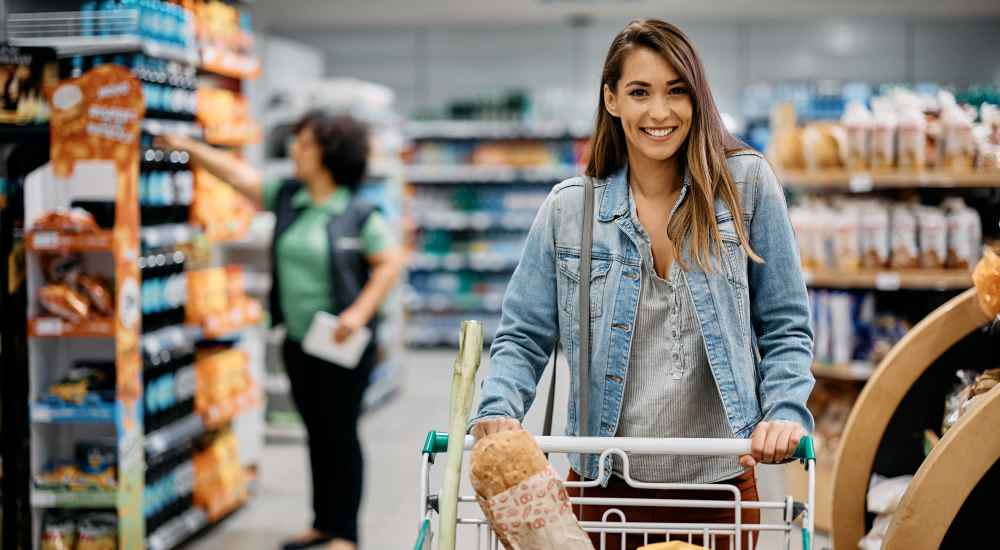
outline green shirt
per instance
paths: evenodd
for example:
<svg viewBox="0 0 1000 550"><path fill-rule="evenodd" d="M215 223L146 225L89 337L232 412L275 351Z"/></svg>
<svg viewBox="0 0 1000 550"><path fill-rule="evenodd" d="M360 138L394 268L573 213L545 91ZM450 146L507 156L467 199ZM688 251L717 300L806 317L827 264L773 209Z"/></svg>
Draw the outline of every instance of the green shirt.
<svg viewBox="0 0 1000 550"><path fill-rule="evenodd" d="M314 315L318 311L334 311L335 305L332 301L330 262L327 226L330 218L344 212L352 197L351 191L340 187L320 205L312 201L306 189L302 187L292 197L293 207L305 209L292 225L283 233L276 245L277 272L279 280L282 306L288 337L296 341L304 339ZM395 239L383 215L376 210L367 220L360 235L365 255L372 256L395 246ZM274 209L277 193L283 182L266 183L262 190L262 205L268 210Z"/></svg>

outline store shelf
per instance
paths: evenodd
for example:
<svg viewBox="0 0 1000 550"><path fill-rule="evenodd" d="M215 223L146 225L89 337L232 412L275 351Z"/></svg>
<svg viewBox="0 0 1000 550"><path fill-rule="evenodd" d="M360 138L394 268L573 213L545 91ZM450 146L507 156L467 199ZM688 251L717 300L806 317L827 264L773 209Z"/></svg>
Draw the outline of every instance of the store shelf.
<svg viewBox="0 0 1000 550"><path fill-rule="evenodd" d="M893 291L903 289L926 290L963 290L972 287L971 273L964 270L905 270L893 271L866 271L854 273L836 272L816 272L804 271L803 274L807 285L816 288L871 289Z"/></svg>
<svg viewBox="0 0 1000 550"><path fill-rule="evenodd" d="M145 118L142 122L142 130L147 133L155 136L167 134L173 134L196 138L202 137L203 133L202 129L197 123L189 121L149 118Z"/></svg>
<svg viewBox="0 0 1000 550"><path fill-rule="evenodd" d="M101 491L91 490L79 491L39 489L33 488L31 492L31 503L33 507L40 508L115 508L117 501L117 491Z"/></svg>
<svg viewBox="0 0 1000 550"><path fill-rule="evenodd" d="M208 517L201 509L194 507L167 522L147 537L147 550L170 550L177 547L190 539L196 534L209 525Z"/></svg>
<svg viewBox="0 0 1000 550"><path fill-rule="evenodd" d="M30 411L32 422L39 423L68 424L93 423L107 423L114 422L116 418L116 405L109 402L76 405L70 404L62 404L56 405L43 402L33 402Z"/></svg>
<svg viewBox="0 0 1000 550"><path fill-rule="evenodd" d="M74 234L55 231L35 230L28 233L26 241L28 251L57 252L74 252L111 251L114 234L109 230L103 230L94 232Z"/></svg>
<svg viewBox="0 0 1000 550"><path fill-rule="evenodd" d="M500 313L503 297L502 295L479 295L475 294L457 295L443 294L417 294L409 298L406 305L406 310L411 313L446 313L479 312Z"/></svg>
<svg viewBox="0 0 1000 550"><path fill-rule="evenodd" d="M408 266L411 271L464 271L487 272L498 272L503 273L512 272L519 262L519 257L506 257L490 254L458 254L436 255L423 253L413 255Z"/></svg>
<svg viewBox="0 0 1000 550"><path fill-rule="evenodd" d="M874 371L874 365L867 363L862 363L841 364L831 364L817 363L813 365L812 370L814 377L832 380L848 381L859 382L868 380Z"/></svg>
<svg viewBox="0 0 1000 550"><path fill-rule="evenodd" d="M878 189L909 188L917 187L932 188L1000 188L1000 173L954 173L927 171L923 172L889 172L885 173L836 171L795 171L779 170L777 174L779 180L787 187L799 189L821 189L857 192L866 192Z"/></svg>
<svg viewBox="0 0 1000 550"><path fill-rule="evenodd" d="M80 323L74 324L55 317L40 317L28 320L28 336L44 338L49 337L55 338L59 337L82 338L110 338L114 336L114 319L87 319Z"/></svg>
<svg viewBox="0 0 1000 550"><path fill-rule="evenodd" d="M529 168L516 168L509 166L447 165L408 165L405 169L405 178L412 183L425 184L455 184L528 183L553 184L581 173L581 169L574 165L563 165Z"/></svg>
<svg viewBox="0 0 1000 550"><path fill-rule="evenodd" d="M177 46L143 39L133 34L122 34L103 36L85 36L68 32L81 27L86 16L80 12L49 12L37 13L9 14L7 24L8 40L11 45L26 47L45 47L54 48L59 56L94 55L140 51L151 57L179 62L191 65L197 64L197 52L192 49L188 49ZM138 10L116 10L112 24L133 28L138 26ZM96 16L90 24L96 25ZM109 17L105 9L103 17ZM131 23L133 16L135 23Z"/></svg>
<svg viewBox="0 0 1000 550"><path fill-rule="evenodd" d="M446 120L437 121L412 121L406 124L404 131L409 138L417 140L441 139L559 139L588 137L592 123L582 121L569 124L562 122L474 121Z"/></svg>
<svg viewBox="0 0 1000 550"><path fill-rule="evenodd" d="M141 228L140 234L143 246L148 248L173 247L184 244L190 243L198 233L195 227L189 224L163 224L165 225L149 226Z"/></svg>
<svg viewBox="0 0 1000 550"><path fill-rule="evenodd" d="M206 432L205 424L201 416L192 413L192 415L145 435L144 444L148 462L171 449L193 440Z"/></svg>
<svg viewBox="0 0 1000 550"><path fill-rule="evenodd" d="M473 212L465 212L450 210L440 210L436 211L420 210L418 205L415 220L417 227L425 229L438 230L466 231L471 230L479 231L494 230L529 230L535 218L535 212L485 212L481 211Z"/></svg>

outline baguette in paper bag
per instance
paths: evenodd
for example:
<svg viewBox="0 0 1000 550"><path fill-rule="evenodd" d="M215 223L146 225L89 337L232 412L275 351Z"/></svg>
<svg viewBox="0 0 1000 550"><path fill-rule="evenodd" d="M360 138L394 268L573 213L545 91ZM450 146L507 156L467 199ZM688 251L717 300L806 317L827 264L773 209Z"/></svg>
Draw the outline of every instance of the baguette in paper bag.
<svg viewBox="0 0 1000 550"><path fill-rule="evenodd" d="M593 550L593 546L585 532L581 529L573 513L566 490L556 472L552 469L532 436L524 430L494 433L481 439L472 450L470 476L480 506L498 537L507 550Z"/></svg>

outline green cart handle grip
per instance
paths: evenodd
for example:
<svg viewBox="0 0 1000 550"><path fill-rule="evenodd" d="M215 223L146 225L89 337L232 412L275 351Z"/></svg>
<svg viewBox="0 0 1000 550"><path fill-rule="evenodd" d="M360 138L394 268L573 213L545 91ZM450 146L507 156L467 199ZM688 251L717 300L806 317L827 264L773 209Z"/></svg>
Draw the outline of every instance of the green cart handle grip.
<svg viewBox="0 0 1000 550"><path fill-rule="evenodd" d="M802 438L793 454L793 458L803 462L811 460L811 461L815 461L816 457L813 439L812 437L807 435Z"/></svg>

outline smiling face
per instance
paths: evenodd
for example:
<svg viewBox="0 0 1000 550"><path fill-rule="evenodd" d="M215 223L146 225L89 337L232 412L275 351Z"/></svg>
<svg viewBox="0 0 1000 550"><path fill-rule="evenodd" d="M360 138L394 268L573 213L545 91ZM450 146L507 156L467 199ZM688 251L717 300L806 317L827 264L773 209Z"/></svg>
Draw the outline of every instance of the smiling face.
<svg viewBox="0 0 1000 550"><path fill-rule="evenodd" d="M693 106L691 94L688 86L663 56L646 47L637 47L628 53L622 65L621 76L613 89L606 84L603 91L607 112L620 120L624 131L630 158L663 162L673 159L686 141L692 124Z"/></svg>

